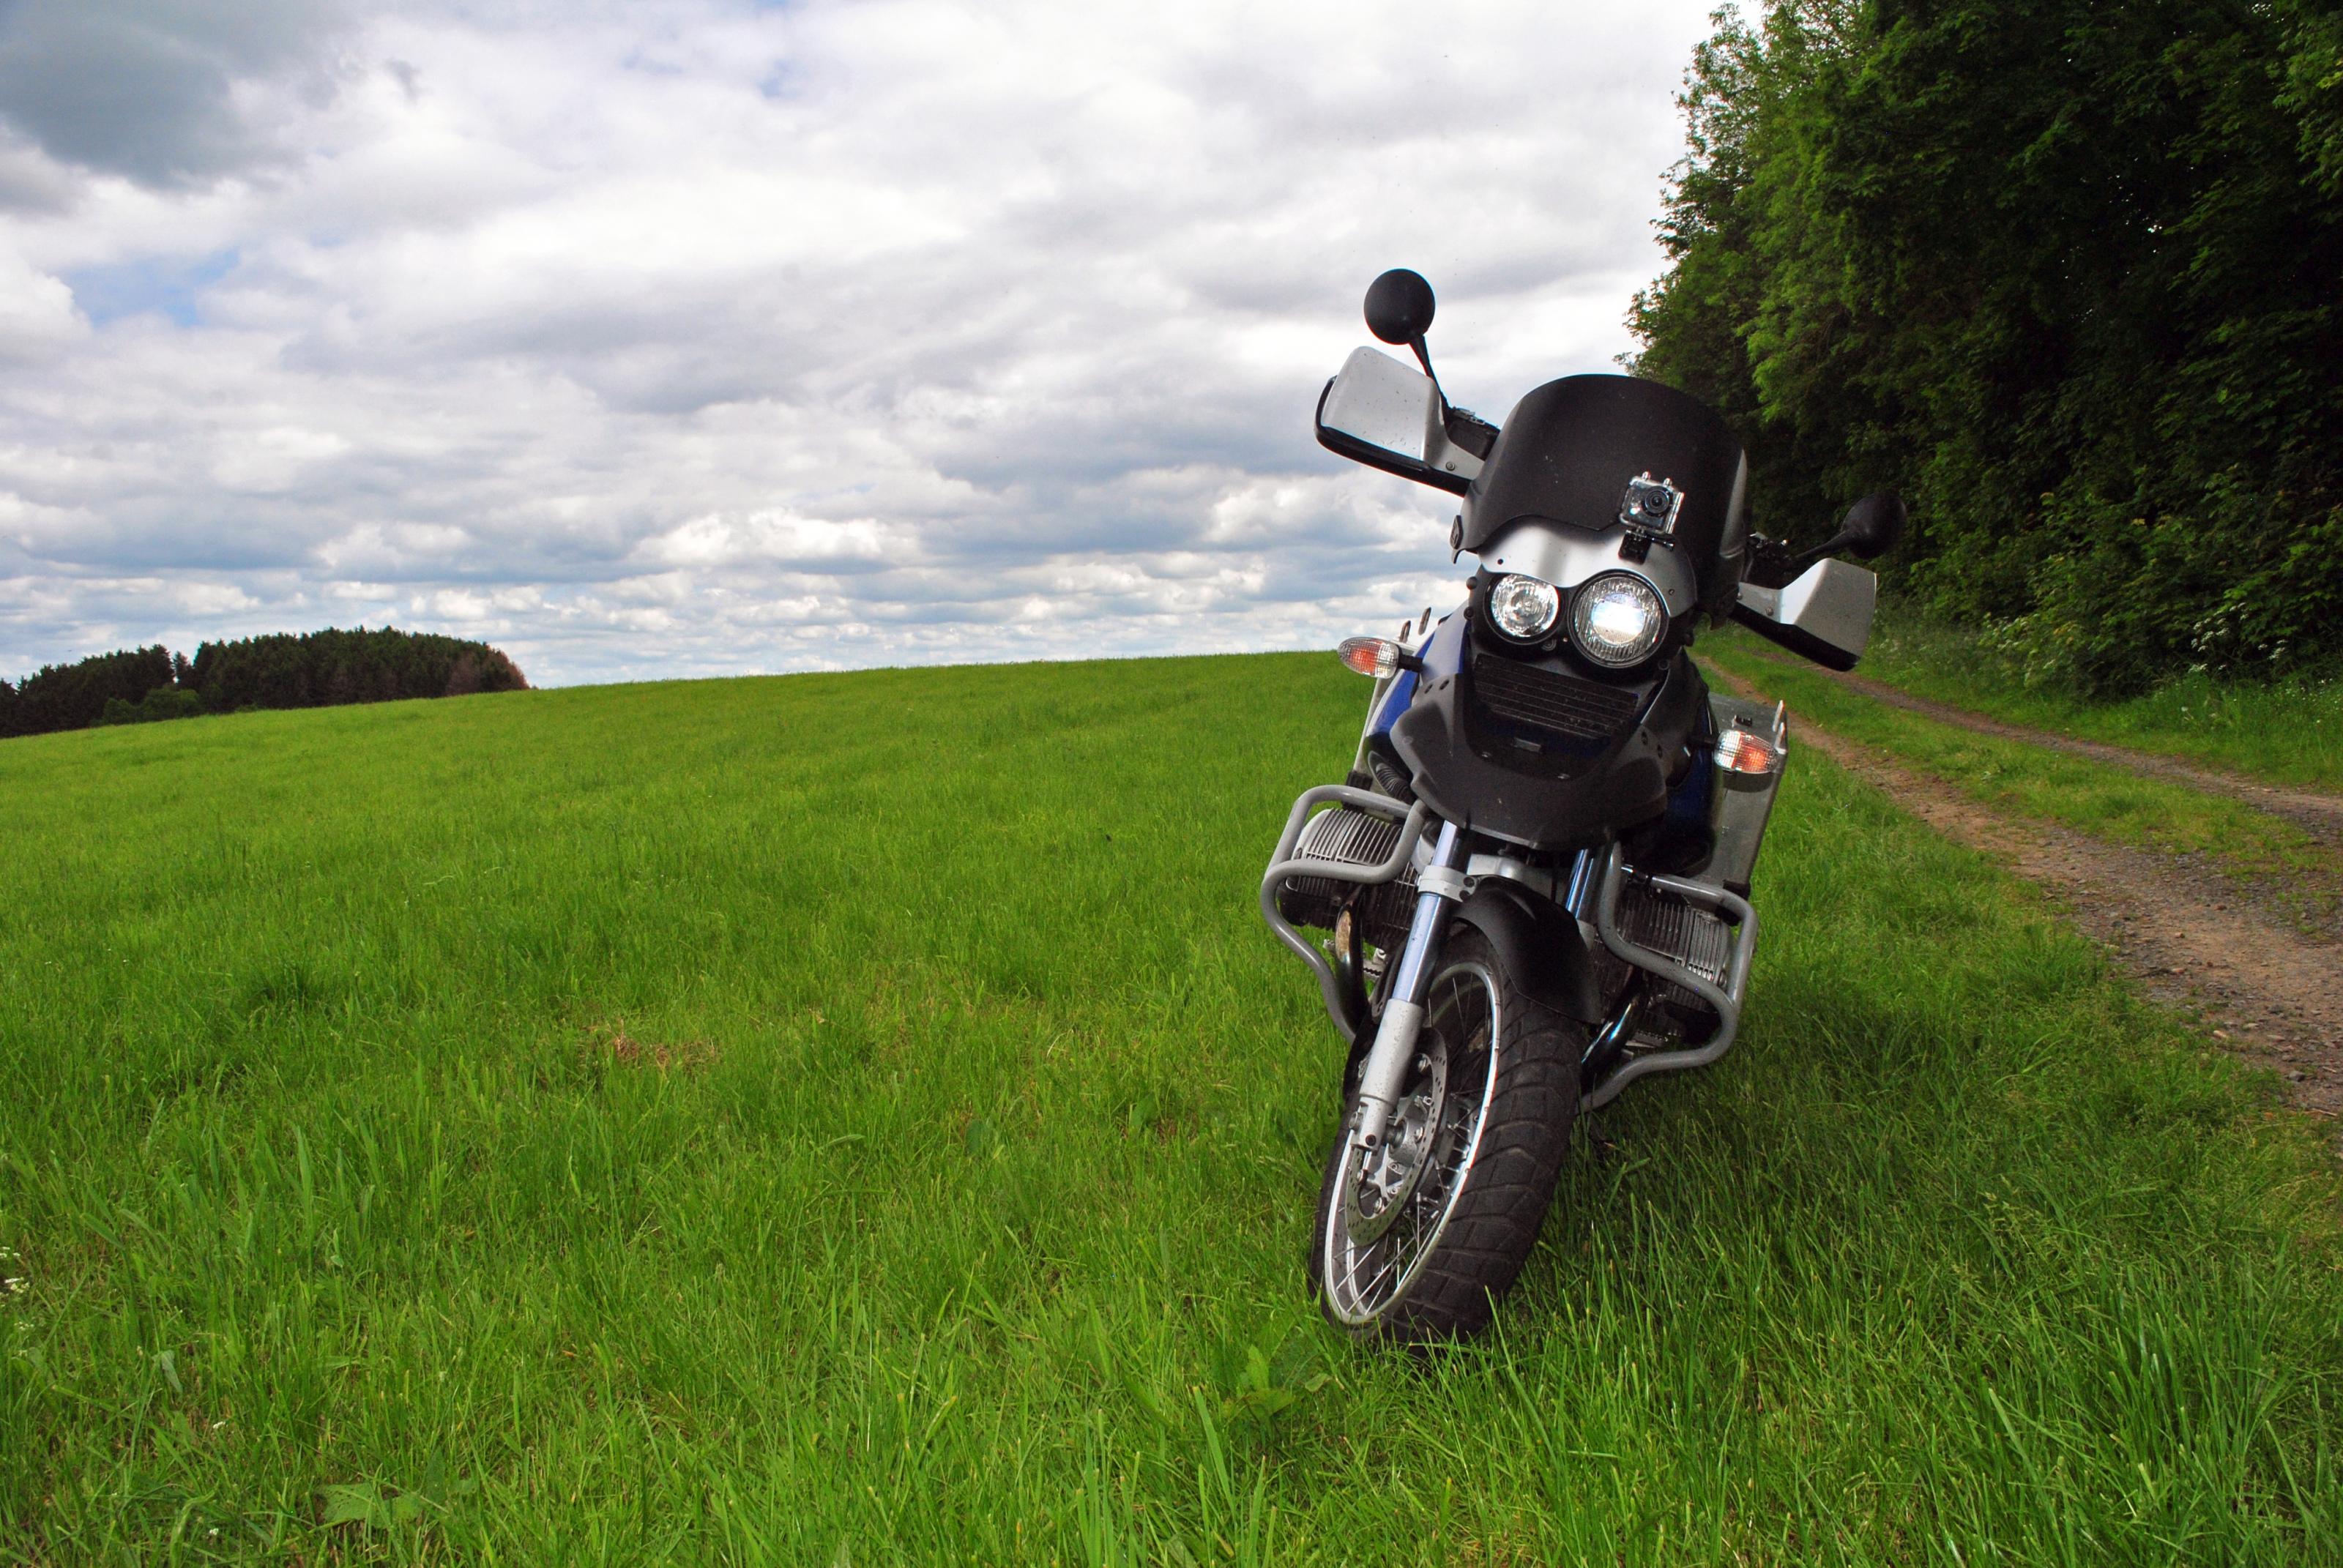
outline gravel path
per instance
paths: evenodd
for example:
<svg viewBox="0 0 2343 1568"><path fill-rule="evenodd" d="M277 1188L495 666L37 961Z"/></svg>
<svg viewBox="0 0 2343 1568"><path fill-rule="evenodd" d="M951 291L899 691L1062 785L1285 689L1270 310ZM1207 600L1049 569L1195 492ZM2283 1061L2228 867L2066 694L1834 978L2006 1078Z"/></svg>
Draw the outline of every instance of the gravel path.
<svg viewBox="0 0 2343 1568"><path fill-rule="evenodd" d="M1755 650L1756 658L1796 668L1808 668L1884 704L1978 733L2076 755L2237 800L2292 822L2328 849L2343 854L2343 797L2305 789L2274 785L2167 756L2031 729L1922 698L1858 674L1826 671L1763 650Z"/></svg>
<svg viewBox="0 0 2343 1568"><path fill-rule="evenodd" d="M2323 1117L2343 1119L2343 950L2311 938L2247 886L2193 859L2114 846L2058 826L1999 815L1942 780L1903 767L1885 755L1797 719L1792 726L1793 746L1805 744L1885 789L1897 804L1956 840L1992 854L2056 898L2074 925L2108 948L2117 961L2149 995L2202 1015L2216 1041L2282 1075L2298 1104ZM2165 760L1984 720L1897 693L1896 705L1990 733L2111 760ZM2242 793L2236 779L2175 764L2139 770L2195 784L2198 779L2219 779L2224 792L2275 811L2266 799ZM1739 695L1755 697L1755 687L1710 667L1710 678ZM1841 677L1885 701L1892 689Z"/></svg>

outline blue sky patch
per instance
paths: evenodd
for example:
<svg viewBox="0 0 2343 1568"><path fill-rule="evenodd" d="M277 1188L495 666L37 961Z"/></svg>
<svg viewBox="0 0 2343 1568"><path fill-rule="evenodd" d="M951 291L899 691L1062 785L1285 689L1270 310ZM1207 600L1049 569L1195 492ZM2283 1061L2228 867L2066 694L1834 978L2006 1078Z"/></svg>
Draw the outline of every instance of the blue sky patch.
<svg viewBox="0 0 2343 1568"><path fill-rule="evenodd" d="M159 313L183 328L200 325L199 293L235 267L240 252L231 247L191 261L176 257L156 256L71 271L63 276L82 311L100 327L119 317Z"/></svg>

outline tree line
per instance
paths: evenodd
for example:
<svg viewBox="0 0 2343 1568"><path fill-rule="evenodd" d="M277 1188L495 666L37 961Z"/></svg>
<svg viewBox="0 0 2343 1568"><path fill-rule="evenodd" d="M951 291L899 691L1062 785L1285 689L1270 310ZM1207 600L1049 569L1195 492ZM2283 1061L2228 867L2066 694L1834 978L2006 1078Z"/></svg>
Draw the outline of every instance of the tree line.
<svg viewBox="0 0 2343 1568"><path fill-rule="evenodd" d="M1660 231L1669 269L1634 305L1638 369L1716 404L1750 447L1756 527L1813 538L1855 494L1896 486L1913 500L1914 528L1891 578L1926 610L1976 626L2033 678L2105 696L2133 692L2188 667L2269 676L2343 660L2343 6L2325 0L1773 0L1755 24L1725 11L1685 76L1688 156L1671 175Z"/></svg>
<svg viewBox="0 0 2343 1568"><path fill-rule="evenodd" d="M484 642L364 627L201 643L192 661L159 645L99 655L72 664L49 666L15 684L0 679L0 738L253 709L304 708L528 689L522 672L506 654Z"/></svg>

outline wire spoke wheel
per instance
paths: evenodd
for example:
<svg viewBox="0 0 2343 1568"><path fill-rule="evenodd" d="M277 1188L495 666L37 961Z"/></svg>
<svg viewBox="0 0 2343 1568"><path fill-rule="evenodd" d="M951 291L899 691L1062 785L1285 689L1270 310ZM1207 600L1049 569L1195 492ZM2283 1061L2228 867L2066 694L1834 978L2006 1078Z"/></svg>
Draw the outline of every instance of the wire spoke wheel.
<svg viewBox="0 0 2343 1568"><path fill-rule="evenodd" d="M1472 1332L1486 1321L1489 1300L1510 1285L1531 1245L1551 1194L1575 1099L1571 1028L1514 990L1475 930L1459 927L1426 996L1426 1018L1384 1140L1373 1151L1358 1145L1353 1102L1329 1160L1311 1262L1327 1317L1353 1332L1419 1339ZM1533 1116L1493 1115L1510 1098ZM1490 1139L1501 1122L1506 1137Z"/></svg>

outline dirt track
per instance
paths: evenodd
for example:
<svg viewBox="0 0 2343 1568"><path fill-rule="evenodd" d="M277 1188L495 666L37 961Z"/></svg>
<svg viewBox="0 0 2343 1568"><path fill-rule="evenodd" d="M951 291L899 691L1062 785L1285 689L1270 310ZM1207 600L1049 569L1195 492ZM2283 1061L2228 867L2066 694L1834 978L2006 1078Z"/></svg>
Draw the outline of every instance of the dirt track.
<svg viewBox="0 0 2343 1568"><path fill-rule="evenodd" d="M2298 1105L2324 1117L2343 1119L2343 948L2310 939L2281 913L2261 906L2253 890L2189 859L2116 847L2051 824L2000 816L1943 781L1905 768L1878 751L1819 729L1809 719L1793 723L1794 737L1886 789L1898 804L1959 842L1992 853L2056 897L2077 927L2110 949L2119 965L2150 995L2203 1016L2216 1040L2282 1075ZM1849 677L1840 678L1893 705L1988 733L2133 766L2169 760L2005 725ZM2295 810L2282 810L2268 796L2316 802L2331 846L2343 832L2343 801L2306 792L2270 789L2177 763L2137 769L2237 798L2310 827ZM1712 678L1746 697L1756 688L1710 668Z"/></svg>
<svg viewBox="0 0 2343 1568"><path fill-rule="evenodd" d="M2076 755L2213 794L2226 796L2294 823L2328 849L2343 854L2343 796L2273 785L2166 756L2027 728L1918 697L1859 674L1815 671L1884 704L1978 733ZM1796 663L1761 649L1755 655L1770 662Z"/></svg>

